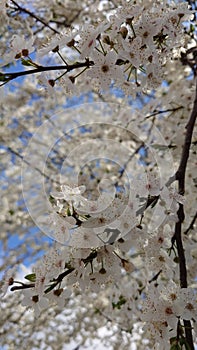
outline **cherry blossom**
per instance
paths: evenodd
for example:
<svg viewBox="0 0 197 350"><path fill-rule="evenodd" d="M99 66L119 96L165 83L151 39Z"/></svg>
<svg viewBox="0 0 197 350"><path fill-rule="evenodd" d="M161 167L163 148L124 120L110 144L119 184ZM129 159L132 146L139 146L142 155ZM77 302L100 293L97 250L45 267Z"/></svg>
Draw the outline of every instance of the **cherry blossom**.
<svg viewBox="0 0 197 350"><path fill-rule="evenodd" d="M61 310L65 305L66 301L70 298L72 293L71 290L67 289L59 288L60 289L55 289L51 292L47 294L47 299L49 299L51 303L52 302L56 303Z"/></svg>
<svg viewBox="0 0 197 350"><path fill-rule="evenodd" d="M165 186L164 187L161 192L161 197L165 202L168 209L171 209L172 212L176 213L178 209L179 205L177 204L179 203L183 204L185 202L185 198L177 193L170 190Z"/></svg>
<svg viewBox="0 0 197 350"><path fill-rule="evenodd" d="M87 74L96 81L100 89L107 89L110 84L111 84L112 80L112 79L116 81L123 81L123 76L120 67L116 66L115 64L117 59L117 55L113 52L110 52L105 55L99 52L94 52L94 56L93 56L95 63L95 64Z"/></svg>
<svg viewBox="0 0 197 350"><path fill-rule="evenodd" d="M196 115L196 42L195 3L190 1L140 1L136 3L122 1L77 1L58 2L41 0L32 2L1 1L1 88L5 90L1 99L1 135L2 203L1 207L2 271L1 293L2 297L2 348L51 348L80 347L94 347L94 339L106 348L147 350L195 348L197 331L196 288L196 185L195 162L196 148L194 127ZM15 271L21 263L28 265L28 275L16 277ZM34 309L36 319L34 323L33 314L20 306Z"/></svg>
<svg viewBox="0 0 197 350"><path fill-rule="evenodd" d="M45 44L39 49L37 54L38 58L39 58L49 53L50 52L56 52L66 47L73 46L74 46L75 42L74 38L76 37L77 33L78 32L73 32L64 30L61 34L58 34L47 40L49 41Z"/></svg>
<svg viewBox="0 0 197 350"><path fill-rule="evenodd" d="M100 37L98 36L103 32L109 28L110 24L108 23L102 23L95 28L93 26L87 25L84 27L82 29L80 33L80 43L78 47L81 53L80 56L83 59L90 56L92 52L96 45L96 39Z"/></svg>
<svg viewBox="0 0 197 350"><path fill-rule="evenodd" d="M85 192L85 186L74 187L72 188L66 185L62 185L61 187L61 191L63 192L57 193L52 193L52 196L56 198L62 199L63 197L69 204L73 204L76 205L76 202L80 201L81 197L81 194Z"/></svg>
<svg viewBox="0 0 197 350"><path fill-rule="evenodd" d="M14 283L14 278L16 274L16 268L14 267L11 269L10 269L5 272L3 277L1 281L0 282L0 291L2 295L2 297L3 295L4 297L7 292L8 288Z"/></svg>
<svg viewBox="0 0 197 350"><path fill-rule="evenodd" d="M27 57L35 50L33 44L34 44L34 40L33 36L28 39L26 39L24 35L22 37L18 35L13 35L9 45L10 51L10 52L4 55L4 59L3 63L0 64L1 67L13 61L15 60L13 59L18 59L22 57L26 58Z"/></svg>
<svg viewBox="0 0 197 350"><path fill-rule="evenodd" d="M34 309L35 317L38 318L42 310L47 308L49 304L47 298L42 296L36 295L34 290L25 290L27 291L23 291L24 297L21 304L23 306L27 306Z"/></svg>

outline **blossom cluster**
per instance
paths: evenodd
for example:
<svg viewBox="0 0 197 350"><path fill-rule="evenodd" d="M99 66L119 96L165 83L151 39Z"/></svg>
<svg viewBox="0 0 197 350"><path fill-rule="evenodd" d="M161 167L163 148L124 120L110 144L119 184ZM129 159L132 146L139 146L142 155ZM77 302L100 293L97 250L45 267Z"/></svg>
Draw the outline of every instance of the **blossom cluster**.
<svg viewBox="0 0 197 350"><path fill-rule="evenodd" d="M182 330L183 325L182 320L195 320L197 313L195 294L193 289L185 288L181 288L176 285L173 281L169 281L168 286L163 286L161 285L157 288L153 286L149 291L148 296L143 306L143 314L142 319L147 322L145 326L147 328L154 339L157 339L161 349L166 349L166 344L169 338L171 339L171 344L174 345L177 343L177 327L180 334L179 336L182 343L183 344L187 345Z"/></svg>
<svg viewBox="0 0 197 350"><path fill-rule="evenodd" d="M184 327L188 320L191 324L189 331L197 333L197 315L195 286L179 288L178 267L180 256L176 245L175 226L180 223L180 211L185 206L193 209L193 202L189 204L177 190L154 173L154 160L144 157L147 165L152 170L142 175L140 168L137 177L130 161L130 149L136 148L137 142L127 135L127 128L133 117L126 110L121 115L117 107L115 119L116 124L126 127L123 139L116 131L98 126L90 128L95 138L99 137L102 142L87 143L83 150L88 151L91 146L94 150L104 143L101 135L106 135L116 139L118 147L113 147L113 154L123 158L125 164L119 173L119 183L124 182L125 168L132 178L132 187L117 185L117 176L108 163L96 169L102 181L98 184L91 168L91 176L80 175L80 182L74 186L68 180L51 191L49 199L49 216L39 217L40 208L38 203L33 203L39 220L50 231L55 242L55 247L48 251L25 278L25 282L18 282L15 268L5 273L0 286L1 294L5 295L8 289L12 291L19 291L23 298L22 305L33 308L37 319L41 318L42 312L55 305L61 310L77 296L96 295L94 314L102 315L110 323L116 322L122 330L129 334L136 324L140 324L141 330L150 341L149 346L155 349L175 349L188 348ZM48 91L53 94L58 81L67 93L75 94L95 88L98 92L109 89L112 83L119 87L129 96L157 88L161 83L170 60L177 55L184 44L183 23L193 15L185 2L173 2L167 1L154 1L151 5L126 3L110 14L107 19L96 27L88 23L49 38L47 45L40 46L33 38L15 34L10 41L9 52L4 55L1 67L19 60L28 68L23 75L30 72L29 67L35 73L39 73L39 83L47 86ZM158 99L146 104L142 110L135 114L135 118L140 125L147 117L147 124L140 129L144 141L144 134L148 134L147 140L154 139L151 132L156 122L162 132L161 119L154 120L159 110L161 95L167 110L174 111L181 117L181 132L177 121L165 123L164 132L167 144L153 144L162 154L164 164L169 165L162 152L171 147L174 153L179 155L183 142L183 128L191 108L191 79L186 79L184 85L173 75L179 64L178 61L171 71L174 82L169 84L169 94L166 98L165 88L157 90ZM193 246L194 239L184 234L185 249L190 266L192 279L196 278L195 265L196 250ZM23 225L6 203L6 228L10 227L15 218L19 227ZM30 160L26 157L28 168L33 164L40 177L42 167L37 155ZM20 73L0 73L0 81L4 84L20 76ZM28 114L32 107L24 108L24 99L18 101L19 107L13 115ZM50 133L46 133L40 143L39 153L50 141ZM25 98L37 89L26 81ZM65 155L70 152L69 135L62 147ZM129 151L126 158L119 148L122 143L129 145ZM192 164L187 174L189 181L195 178L195 168ZM0 5L4 14L6 13L6 2L2 1ZM113 181L105 181L104 177L108 171ZM45 74L46 70L60 72L56 75ZM75 160L87 157L80 151ZM54 60L57 66L47 66L50 59ZM140 150L148 153L143 140ZM184 107L187 111L187 117L181 114ZM51 119L53 135L55 122ZM51 177L56 184L57 174ZM78 135L80 141L87 135ZM179 105L173 108L177 98ZM38 114L44 112L41 105ZM189 198L194 197L191 188ZM63 119L62 124L70 123ZM191 150L195 153L194 143ZM73 138L72 146L76 144ZM36 129L33 124L32 132ZM148 122L152 118L149 128Z"/></svg>
<svg viewBox="0 0 197 350"><path fill-rule="evenodd" d="M24 65L36 68L38 73L42 68L42 64L38 63L30 58L30 55L35 49L37 60L46 57L50 54L56 55L64 65L60 67L65 71L54 78L50 78L44 73L40 74L39 82L48 86L48 89L52 92L54 86L59 80L61 85L65 86L67 92L77 92L76 83L83 90L90 85L100 90L105 90L109 88L112 83L119 87L127 94L134 94L139 91L155 88L162 82L166 62L178 53L179 49L184 45L182 31L182 23L192 17L192 12L188 9L187 4L183 2L177 4L165 1L161 2L157 2L150 8L143 7L143 5L134 5L130 3L126 3L124 7L118 8L115 14L111 14L105 23L101 23L96 28L91 25L86 25L76 29L63 32L59 35L53 36L44 47L37 47L32 36L28 39L14 35L10 43L10 52L4 55L4 62L0 65L3 66L17 59L21 59ZM3 81L6 82L13 78L11 75L5 75L1 72ZM75 65L71 67L69 59L71 56L75 62ZM83 71L79 63L85 59Z"/></svg>

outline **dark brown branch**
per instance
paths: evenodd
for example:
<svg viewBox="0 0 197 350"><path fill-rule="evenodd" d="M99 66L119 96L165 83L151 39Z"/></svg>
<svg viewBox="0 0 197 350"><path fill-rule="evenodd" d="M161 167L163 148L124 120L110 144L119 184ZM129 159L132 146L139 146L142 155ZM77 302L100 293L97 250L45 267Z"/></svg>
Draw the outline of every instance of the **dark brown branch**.
<svg viewBox="0 0 197 350"><path fill-rule="evenodd" d="M75 270L75 268L71 268L67 270L60 274L57 278L50 282L55 282L44 292L46 293L50 290L54 289L56 285L60 283L64 278L65 277L73 271ZM33 288L35 287L35 283L30 283L32 284L23 284L19 286L14 286L9 289L12 291L13 291L25 289Z"/></svg>
<svg viewBox="0 0 197 350"><path fill-rule="evenodd" d="M196 87L196 91L195 98L192 111L188 122L186 126L186 133L179 167L176 173L176 180L178 180L178 189L180 194L184 196L185 188L185 178L187 165L192 137L195 123L197 115L197 84ZM184 220L184 208L182 204L179 204L179 209L177 213L178 215L178 221L175 226L175 234L171 241L176 241L177 249L179 260L179 272L180 284L181 288L187 288L187 270L186 265L185 254L182 241L182 224ZM190 347L190 350L194 350L194 346L193 342L192 333L191 322L187 320L184 320L184 324L186 339Z"/></svg>
<svg viewBox="0 0 197 350"><path fill-rule="evenodd" d="M183 206L181 203L179 206L179 209L177 213L178 215L179 221L176 223L175 228L174 240L176 241L177 248L179 260L179 264L180 284L181 288L187 288L187 271L186 266L185 255L182 240L181 233L182 225L183 219L182 221L183 215Z"/></svg>
<svg viewBox="0 0 197 350"><path fill-rule="evenodd" d="M65 277L69 274L75 270L76 269L72 267L62 273L55 279L53 281L57 283L57 284L61 282L64 278Z"/></svg>
<svg viewBox="0 0 197 350"><path fill-rule="evenodd" d="M30 283L32 284L24 284L20 286L14 286L9 289L12 291L13 291L25 289L29 289L35 287L35 283Z"/></svg>
<svg viewBox="0 0 197 350"><path fill-rule="evenodd" d="M196 47L192 47L185 52L181 52L181 57L180 59L182 64L190 67L195 77L197 73L197 47L195 46ZM190 58L188 57L188 55L192 55L194 57Z"/></svg>
<svg viewBox="0 0 197 350"><path fill-rule="evenodd" d="M160 270L159 271L153 278L148 281L149 283L153 283L152 282L157 280L162 271L162 269Z"/></svg>
<svg viewBox="0 0 197 350"><path fill-rule="evenodd" d="M179 107L163 110L158 110L158 111L156 110L152 113L146 117L144 118L147 119L154 116L161 114L164 114L170 112L175 112L179 110L185 108L182 106L179 106Z"/></svg>
<svg viewBox="0 0 197 350"><path fill-rule="evenodd" d="M185 191L185 176L188 158L189 158L189 154L191 143L193 132L193 131L197 116L197 84L196 87L196 91L194 103L192 112L188 122L186 126L186 132L185 139L183 147L181 159L179 167L176 173L176 180L178 180L179 188L179 193L183 195Z"/></svg>
<svg viewBox="0 0 197 350"><path fill-rule="evenodd" d="M151 206L154 207L158 201L160 197L159 195L157 196L151 196L147 198L147 200L143 206L142 204L142 207L136 211L136 216L141 215L143 215L144 211Z"/></svg>
<svg viewBox="0 0 197 350"><path fill-rule="evenodd" d="M42 23L45 27L47 27L55 33L58 34L60 34L59 31L50 26L50 25L36 15L34 13L27 9L19 5L16 1L12 0L11 1L17 8L17 10L23 12L27 14L33 18L38 22Z"/></svg>
<svg viewBox="0 0 197 350"><path fill-rule="evenodd" d="M67 72L69 72L75 69L86 67L89 68L89 67L94 65L94 62L92 61L87 60L84 62L77 62L73 64L69 65L57 65L45 67L46 66L38 66L37 68L24 71L17 72L5 73L0 72L0 81L4 82L8 82L22 76L24 76L39 73L47 71L53 71L64 70Z"/></svg>

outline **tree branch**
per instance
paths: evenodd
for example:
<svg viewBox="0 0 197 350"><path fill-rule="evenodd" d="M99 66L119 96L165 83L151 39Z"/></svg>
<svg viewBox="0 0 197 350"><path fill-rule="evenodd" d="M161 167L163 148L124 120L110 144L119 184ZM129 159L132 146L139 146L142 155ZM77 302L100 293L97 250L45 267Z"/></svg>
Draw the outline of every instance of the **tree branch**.
<svg viewBox="0 0 197 350"><path fill-rule="evenodd" d="M94 65L94 62L92 61L87 60L84 62L77 62L73 64L69 65L61 65L47 66L49 67L43 66L38 66L37 68L24 71L17 72L5 73L0 72L0 81L4 82L5 83L15 79L19 77L29 75L43 72L48 71L65 70L68 72L72 71L72 70L85 67L89 68L89 67Z"/></svg>
<svg viewBox="0 0 197 350"><path fill-rule="evenodd" d="M179 188L179 193L183 195L185 191L185 176L188 158L189 158L189 154L191 143L193 132L193 131L197 116L197 82L196 84L196 91L195 98L191 115L188 122L186 126L186 132L185 139L183 147L181 159L178 170L177 169L176 176L176 180L178 180Z"/></svg>
<svg viewBox="0 0 197 350"><path fill-rule="evenodd" d="M178 182L178 187L180 195L184 195L185 189L185 178L187 165L192 137L195 123L197 115L197 81L196 84L196 91L195 98L192 111L188 122L186 126L186 133L180 162L179 167L175 175ZM171 241L176 241L177 249L179 260L179 272L180 284L181 288L187 288L187 270L186 265L185 254L182 241L182 224L184 220L184 208L182 204L179 204L179 209L177 213L179 219L175 226L175 233ZM186 339L190 347L190 350L194 350L194 345L192 335L192 331L191 322L187 320L184 320L185 333Z"/></svg>
<svg viewBox="0 0 197 350"><path fill-rule="evenodd" d="M19 5L16 1L12 0L11 1L17 8L17 10L23 12L27 14L33 18L38 22L42 23L45 27L47 27L55 33L58 34L60 34L60 32L54 28L52 27L47 23L32 12L29 10Z"/></svg>

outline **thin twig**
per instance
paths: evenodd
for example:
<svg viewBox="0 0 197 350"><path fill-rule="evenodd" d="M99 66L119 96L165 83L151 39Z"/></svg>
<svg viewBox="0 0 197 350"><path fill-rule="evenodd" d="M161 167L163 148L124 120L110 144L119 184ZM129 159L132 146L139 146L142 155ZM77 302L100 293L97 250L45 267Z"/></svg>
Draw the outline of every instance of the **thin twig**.
<svg viewBox="0 0 197 350"><path fill-rule="evenodd" d="M10 1L16 6L18 10L27 14L33 18L38 22L42 23L45 27L47 27L55 33L58 34L60 34L60 32L54 28L52 27L47 23L32 12L29 10L19 5L16 1L12 0Z"/></svg>
<svg viewBox="0 0 197 350"><path fill-rule="evenodd" d="M152 113L146 117L144 118L147 119L157 115L166 113L170 112L174 112L184 108L183 106L179 106L179 107L163 110L158 110L157 112L157 110Z"/></svg>
<svg viewBox="0 0 197 350"><path fill-rule="evenodd" d="M32 167L32 164L25 159L25 157L23 157L20 153L13 149L9 146L8 145L7 149L9 152L13 154L19 158L26 164L31 167ZM37 167L33 167L34 171L35 170L41 175L48 180L55 183L59 185L60 183L52 178L46 174L41 170Z"/></svg>

